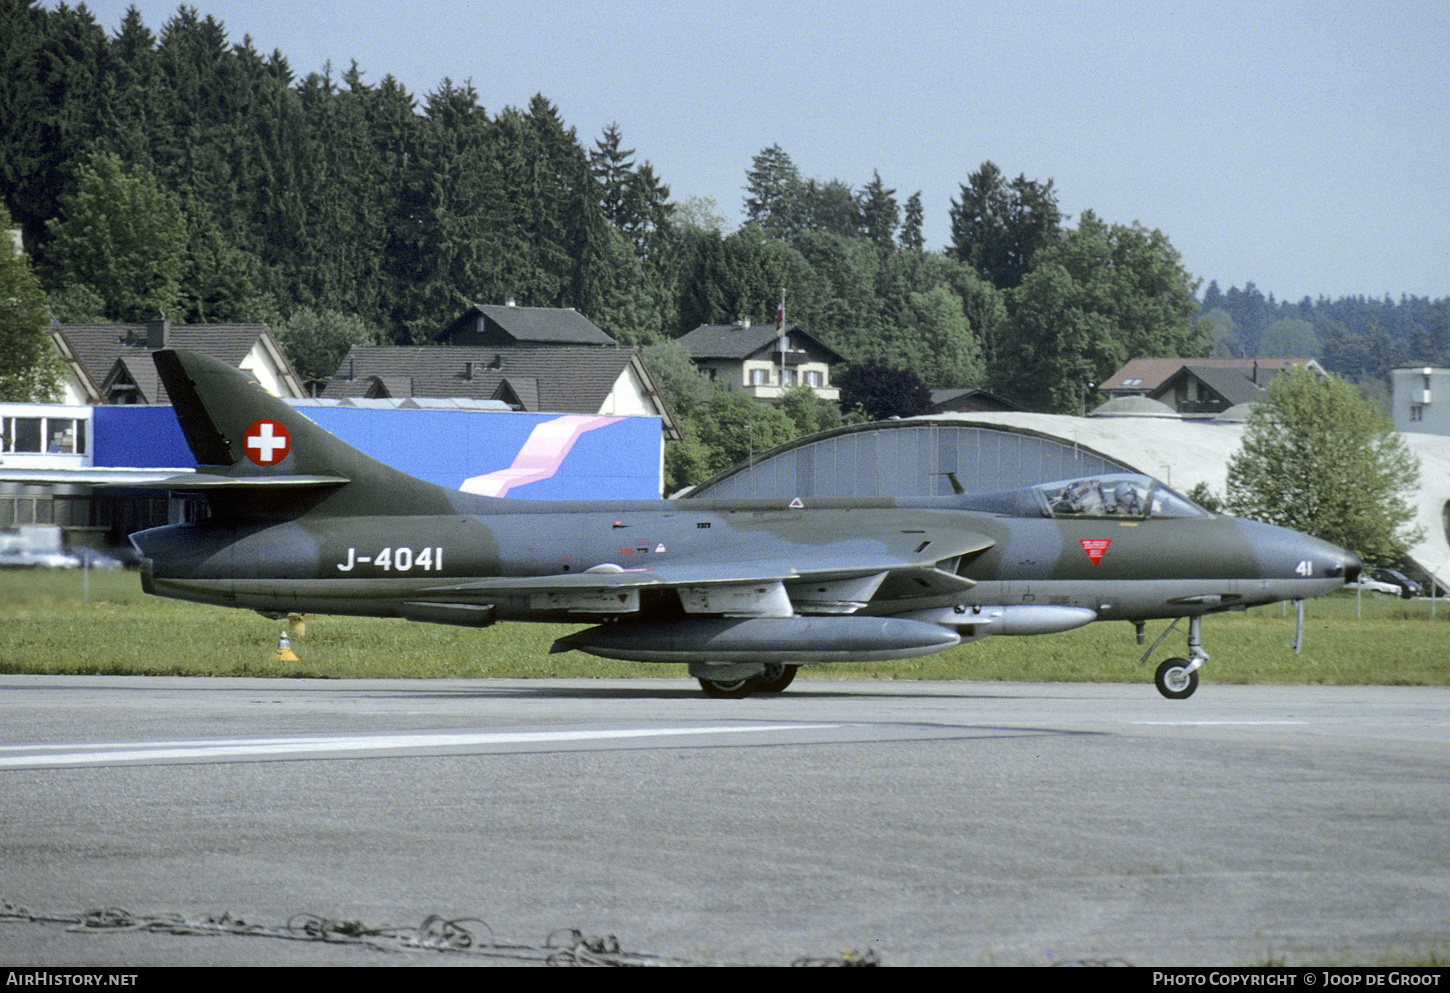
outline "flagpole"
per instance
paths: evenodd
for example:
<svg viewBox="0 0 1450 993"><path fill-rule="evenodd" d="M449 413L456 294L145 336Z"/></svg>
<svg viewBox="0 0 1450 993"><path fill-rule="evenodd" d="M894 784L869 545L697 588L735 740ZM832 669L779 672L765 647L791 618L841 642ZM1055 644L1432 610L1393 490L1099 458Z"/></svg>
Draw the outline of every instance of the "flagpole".
<svg viewBox="0 0 1450 993"><path fill-rule="evenodd" d="M779 367L779 376L778 380L780 395L783 399L785 391L785 381L784 377L785 365L785 352L783 331L785 308L785 290L783 286L781 294L781 300L776 312L777 334L776 346L778 355Z"/></svg>

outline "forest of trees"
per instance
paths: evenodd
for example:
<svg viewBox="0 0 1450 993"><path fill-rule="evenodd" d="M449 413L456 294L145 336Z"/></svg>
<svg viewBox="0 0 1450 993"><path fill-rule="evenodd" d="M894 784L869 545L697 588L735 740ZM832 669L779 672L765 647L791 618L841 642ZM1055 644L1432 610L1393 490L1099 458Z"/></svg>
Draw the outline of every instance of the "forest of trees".
<svg viewBox="0 0 1450 993"><path fill-rule="evenodd" d="M0 187L55 315L61 321L267 322L277 330L307 378L323 375L349 341L420 343L475 301L575 308L623 343L649 346L652 364L668 365L671 340L703 323L770 320L784 289L789 318L857 364L909 371L931 387L982 386L1038 411L1076 412L1088 383L1100 382L1132 356L1305 353L1360 380L1383 375L1397 360L1444 361L1447 301L1276 303L1252 288L1204 294L1163 232L1085 213L1064 218L1053 182L1008 177L989 161L964 178L950 211L951 242L937 250L923 244L921 195L899 196L878 173L860 184L801 176L786 151L773 143L757 154L743 180L746 223L730 231L709 200L673 200L666 180L634 152L617 124L586 143L542 94L523 108L484 109L472 84L444 80L426 97L411 95L390 75L370 84L357 66L296 77L282 54L231 41L222 23L185 6L154 32L134 9L110 32L81 7L42 8L33 0L0 0L8 41L0 56ZM704 406L693 385L675 377L682 408ZM798 429L821 418L798 403L787 410Z"/></svg>
<svg viewBox="0 0 1450 993"><path fill-rule="evenodd" d="M1386 410L1390 370L1404 365L1450 365L1450 300L1406 296L1398 300L1357 297L1311 300L1307 297L1295 304L1276 302L1272 294L1266 298L1251 282L1243 289L1222 290L1212 282L1203 295L1199 320L1212 325L1213 355L1227 357L1314 357L1326 368L1358 385L1362 394Z"/></svg>

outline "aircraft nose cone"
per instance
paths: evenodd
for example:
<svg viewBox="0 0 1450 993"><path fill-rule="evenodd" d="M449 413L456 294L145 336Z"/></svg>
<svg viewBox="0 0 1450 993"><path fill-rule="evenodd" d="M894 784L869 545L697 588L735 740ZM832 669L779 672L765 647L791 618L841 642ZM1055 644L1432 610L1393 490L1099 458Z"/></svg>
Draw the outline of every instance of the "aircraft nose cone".
<svg viewBox="0 0 1450 993"><path fill-rule="evenodd" d="M1320 575L1340 579L1345 583L1353 582L1358 578L1363 568L1363 564L1358 556L1346 549L1326 541L1310 538L1311 549L1315 551L1323 564L1323 571Z"/></svg>
<svg viewBox="0 0 1450 993"><path fill-rule="evenodd" d="M1356 582L1363 570L1363 564L1359 557L1348 551L1343 551L1344 569L1344 580L1346 584Z"/></svg>
<svg viewBox="0 0 1450 993"><path fill-rule="evenodd" d="M1249 521L1247 532L1256 551L1264 578L1307 579L1345 583L1354 581L1364 568L1361 560L1352 552L1330 542L1286 528Z"/></svg>

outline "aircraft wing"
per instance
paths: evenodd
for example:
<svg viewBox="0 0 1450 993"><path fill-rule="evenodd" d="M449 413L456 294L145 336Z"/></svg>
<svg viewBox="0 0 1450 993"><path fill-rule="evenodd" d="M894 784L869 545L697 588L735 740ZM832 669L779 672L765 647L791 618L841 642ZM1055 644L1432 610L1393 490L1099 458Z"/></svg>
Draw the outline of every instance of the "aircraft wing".
<svg viewBox="0 0 1450 993"><path fill-rule="evenodd" d="M974 582L949 570L961 556L979 553L995 544L988 536L968 532L957 536L944 559L941 544L933 543L934 556L926 561L884 551L870 556L853 550L814 549L808 554L727 561L682 559L632 570L610 565L580 573L522 577L501 577L419 591L416 597L463 598L476 602L524 597L533 609L584 613L637 611L640 592L651 589L676 589L687 613L787 616L793 613L849 614L865 606L889 577L895 584L908 583L914 596L944 595L969 589Z"/></svg>
<svg viewBox="0 0 1450 993"><path fill-rule="evenodd" d="M157 483L155 487L181 492L249 489L260 490L323 488L337 487L349 482L348 478L336 475L314 475L230 476L197 472L192 474L174 475Z"/></svg>
<svg viewBox="0 0 1450 993"><path fill-rule="evenodd" d="M186 470L117 468L88 468L84 469L22 469L0 470L0 482L52 485L67 484L123 489L160 490L187 492L245 488L265 489L320 488L340 486L349 481L346 477L335 475L312 475L232 476Z"/></svg>

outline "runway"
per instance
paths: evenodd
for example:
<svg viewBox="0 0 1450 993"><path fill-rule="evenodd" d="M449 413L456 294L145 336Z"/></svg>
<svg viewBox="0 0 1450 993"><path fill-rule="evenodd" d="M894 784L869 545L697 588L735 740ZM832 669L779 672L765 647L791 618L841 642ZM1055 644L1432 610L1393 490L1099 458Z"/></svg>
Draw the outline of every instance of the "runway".
<svg viewBox="0 0 1450 993"><path fill-rule="evenodd" d="M1450 841L1445 830L1450 754L1450 691L1441 688L1203 686L1190 701L1164 701L1151 686L800 680L780 696L711 701L686 680L350 681L3 676L0 688L0 900L56 915L115 905L139 914L222 915L280 924L301 913L382 925L416 925L430 915L483 919L498 938L533 943L560 927L618 936L624 947L687 962L766 965L870 951L886 966L1046 964L1113 960L1137 965L1350 964L1409 959L1450 949ZM7 965L498 964L474 958L247 938L68 932L58 924L0 921L0 962Z"/></svg>

